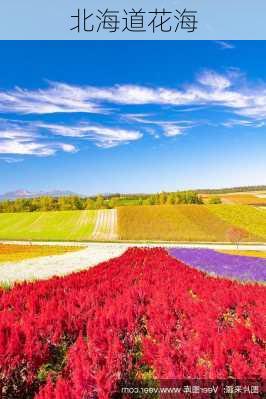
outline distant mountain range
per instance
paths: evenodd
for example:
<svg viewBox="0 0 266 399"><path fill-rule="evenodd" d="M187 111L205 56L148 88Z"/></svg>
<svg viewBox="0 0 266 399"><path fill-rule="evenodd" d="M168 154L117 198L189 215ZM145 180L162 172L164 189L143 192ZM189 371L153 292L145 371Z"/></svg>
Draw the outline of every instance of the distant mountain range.
<svg viewBox="0 0 266 399"><path fill-rule="evenodd" d="M11 192L3 193L5 194L0 195L0 201L3 200L13 200L21 198L35 198L44 196L59 197L66 196L79 195L71 191L66 191L56 190L50 191L44 192L46 191L35 192L31 192L27 190L21 189L20 190L16 190Z"/></svg>

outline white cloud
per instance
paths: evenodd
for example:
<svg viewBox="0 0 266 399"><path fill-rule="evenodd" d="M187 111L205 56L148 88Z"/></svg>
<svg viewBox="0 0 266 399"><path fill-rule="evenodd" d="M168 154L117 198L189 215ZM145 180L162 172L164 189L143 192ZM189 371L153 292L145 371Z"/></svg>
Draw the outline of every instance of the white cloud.
<svg viewBox="0 0 266 399"><path fill-rule="evenodd" d="M9 154L28 155L47 156L54 155L56 151L56 149L55 148L48 145L36 143L37 142L21 142L18 140L11 141L7 140L3 140L5 141L0 141L0 153L3 154Z"/></svg>
<svg viewBox="0 0 266 399"><path fill-rule="evenodd" d="M77 87L63 84L53 83L46 89L41 89L33 91L16 88L14 90L6 92L0 92L0 108L1 112L8 112L24 114L42 114L59 113L63 112L68 113L78 112L95 113L100 112L99 106L89 101L88 100L85 91Z"/></svg>
<svg viewBox="0 0 266 399"><path fill-rule="evenodd" d="M58 122L54 123L42 122L21 122L5 124L0 119L0 154L11 154L45 156L50 156L59 151L71 153L78 151L74 141L89 140L99 147L109 148L140 139L145 131L156 138L160 135L171 137L183 134L185 130L196 126L199 122L158 119L158 115L153 116L144 112L140 106L149 104L167 106L167 111L172 110L198 110L202 107L216 107L231 113L231 118L222 124L227 127L238 126L262 127L266 118L266 85L253 86L244 82L238 71L229 70L227 74L219 74L213 71L205 71L199 75L196 81L182 88L151 87L136 85L117 85L109 87L75 86L63 83L52 82L47 88L36 90L24 90L18 87L10 91L0 92L0 112L23 114L76 113L105 113L108 108L107 104L121 108L125 105L138 105L138 113L126 114L122 119L126 120L126 127L106 126L101 124L76 122L69 125ZM60 142L58 136L65 137L65 142ZM127 127L134 121L134 128ZM139 124L140 128L136 128L135 124Z"/></svg>
<svg viewBox="0 0 266 399"><path fill-rule="evenodd" d="M200 122L185 120L173 120L175 121L153 119L151 114L126 114L123 118L127 120L158 127L162 130L163 135L167 137L172 137L183 134L185 130L195 126ZM158 133L152 132L154 137L159 138ZM144 129L147 130L147 128Z"/></svg>
<svg viewBox="0 0 266 399"><path fill-rule="evenodd" d="M237 119L233 119L223 123L223 126L231 128L237 126L247 127L251 127L260 128L265 126L265 122L259 122L252 120Z"/></svg>
<svg viewBox="0 0 266 399"><path fill-rule="evenodd" d="M164 135L168 137L171 137L183 134L184 128L177 126L173 124L165 124L167 125L163 126Z"/></svg>
<svg viewBox="0 0 266 399"><path fill-rule="evenodd" d="M60 148L65 152L73 153L77 152L77 148L73 145L71 144L59 143L58 146Z"/></svg>
<svg viewBox="0 0 266 399"><path fill-rule="evenodd" d="M142 137L142 133L137 130L129 130L125 129L108 127L104 126L97 126L91 125L84 123L74 126L67 126L58 124L38 123L38 127L49 130L52 134L67 137L86 139L93 141L98 147L108 148L132 141L136 141Z"/></svg>
<svg viewBox="0 0 266 399"><path fill-rule="evenodd" d="M215 90L221 91L231 86L231 82L228 78L214 72L210 71L202 73L199 77L198 81L203 85L208 86L214 89Z"/></svg>
<svg viewBox="0 0 266 399"><path fill-rule="evenodd" d="M66 152L75 152L76 148L72 145L67 143L54 142L40 135L33 125L22 123L14 123L0 120L0 154L15 155L23 155L46 156L51 156L60 150ZM10 161L13 158L5 157L6 160Z"/></svg>
<svg viewBox="0 0 266 399"><path fill-rule="evenodd" d="M230 42L224 41L216 41L217 45L218 44L220 48L225 49L234 49L235 47L235 45Z"/></svg>
<svg viewBox="0 0 266 399"><path fill-rule="evenodd" d="M45 114L63 112L70 112L74 113L81 112L87 113L96 112L105 112L105 108L103 104L108 103L124 105L128 104L133 105L154 104L178 106L183 105L195 105L208 104L221 101L227 103L226 97L221 100L221 94L229 87L231 83L228 77L212 72L205 72L198 78L199 84L195 83L182 90L174 88L151 87L132 85L118 85L107 88L103 88L87 86L82 87L53 82L47 89L41 89L33 91L25 90L19 88L6 92L0 92L0 112L5 112L26 114L30 113L37 114Z"/></svg>
<svg viewBox="0 0 266 399"><path fill-rule="evenodd" d="M181 106L197 107L202 106L213 106L226 107L234 113L244 115L250 118L266 118L266 92L265 87L244 87L239 84L239 70L237 74L229 70L227 74L219 74L213 71L206 71L199 75L198 80L182 89L157 87L150 87L134 85L119 85L108 87L75 86L66 84L53 82L45 89L34 90L30 91L17 88L11 91L0 92L0 112L23 114L34 113L32 114L67 113L107 113L106 103L120 105L142 105L149 104L173 106L176 110Z"/></svg>
<svg viewBox="0 0 266 399"><path fill-rule="evenodd" d="M264 99L259 99L253 98L255 99L251 102L250 106L244 107L243 108L238 110L237 112L239 115L247 117L258 120L262 120L266 119L266 97L265 95Z"/></svg>

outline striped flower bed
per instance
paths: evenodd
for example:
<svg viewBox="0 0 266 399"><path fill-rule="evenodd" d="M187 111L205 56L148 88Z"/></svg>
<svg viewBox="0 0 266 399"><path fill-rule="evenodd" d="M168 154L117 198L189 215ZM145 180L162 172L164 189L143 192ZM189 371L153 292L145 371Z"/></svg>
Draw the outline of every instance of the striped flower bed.
<svg viewBox="0 0 266 399"><path fill-rule="evenodd" d="M174 248L169 250L170 255L187 264L213 275L231 278L234 278L245 281L255 281L266 282L266 259L246 256L224 254L210 249L196 249Z"/></svg>

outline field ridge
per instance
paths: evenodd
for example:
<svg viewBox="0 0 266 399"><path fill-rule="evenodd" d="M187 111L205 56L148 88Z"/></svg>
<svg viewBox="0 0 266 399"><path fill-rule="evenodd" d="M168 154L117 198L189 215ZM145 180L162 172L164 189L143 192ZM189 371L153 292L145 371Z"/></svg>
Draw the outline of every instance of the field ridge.
<svg viewBox="0 0 266 399"><path fill-rule="evenodd" d="M266 242L266 215L265 210L245 205L194 205L157 205L125 206L114 209L88 210L12 213L0 213L0 240L56 241L156 241L191 242L228 242L228 232L230 228L235 227L240 228L246 232L245 242Z"/></svg>

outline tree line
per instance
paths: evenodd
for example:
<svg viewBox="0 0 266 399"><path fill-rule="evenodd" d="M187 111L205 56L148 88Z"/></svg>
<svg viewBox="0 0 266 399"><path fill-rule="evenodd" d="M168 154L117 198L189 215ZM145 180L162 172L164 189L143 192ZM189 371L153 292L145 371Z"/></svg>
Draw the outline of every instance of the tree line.
<svg viewBox="0 0 266 399"><path fill-rule="evenodd" d="M134 205L163 205L192 204L202 204L203 202L201 197L196 192L190 191L178 192L168 193L162 192L156 194L130 197L116 196L112 197L99 195L96 197L90 197L70 196L60 197L44 196L36 198L22 198L14 200L5 200L0 202L0 212L24 212L47 211L85 210L102 209L111 209L119 206Z"/></svg>
<svg viewBox="0 0 266 399"><path fill-rule="evenodd" d="M266 191L266 185L258 185L254 186L244 186L227 188L211 189L200 189L196 190L197 193L202 194L224 194L240 192L244 192L261 191Z"/></svg>

